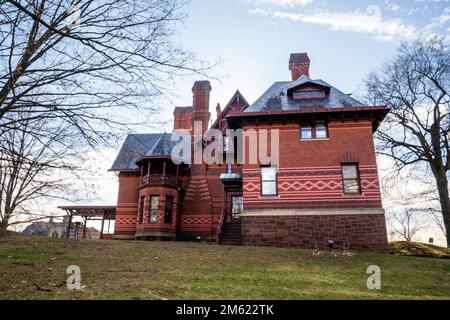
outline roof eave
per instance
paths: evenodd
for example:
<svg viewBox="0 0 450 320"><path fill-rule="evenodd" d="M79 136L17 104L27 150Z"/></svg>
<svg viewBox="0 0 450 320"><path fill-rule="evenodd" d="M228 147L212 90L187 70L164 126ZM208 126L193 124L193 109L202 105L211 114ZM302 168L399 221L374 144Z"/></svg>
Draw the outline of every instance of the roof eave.
<svg viewBox="0 0 450 320"><path fill-rule="evenodd" d="M236 121L239 127L239 120L241 119L253 117L259 117L261 118L274 116L293 115L305 115L339 113L369 112L375 112L379 114L378 120L378 124L382 122L390 110L387 106L362 106L360 107L352 107L330 108L324 108L296 110L278 110L274 111L252 112L244 112L238 115L231 115L226 117L229 124L230 128L236 127ZM374 131L377 131L378 125L374 125ZM232 122L234 122L234 126L233 127Z"/></svg>
<svg viewBox="0 0 450 320"><path fill-rule="evenodd" d="M359 107L349 107L327 108L319 108L311 109L313 108L306 109L286 110L266 111L248 112L244 112L238 115L231 115L226 117L243 117L259 115L258 116L266 115L289 114L298 114L296 113L305 114L323 113L342 112L349 112L364 111L385 110L389 111L390 109L385 106L361 106Z"/></svg>
<svg viewBox="0 0 450 320"><path fill-rule="evenodd" d="M140 169L135 169L123 168L121 169L111 168L106 171L111 172L138 172L139 170Z"/></svg>

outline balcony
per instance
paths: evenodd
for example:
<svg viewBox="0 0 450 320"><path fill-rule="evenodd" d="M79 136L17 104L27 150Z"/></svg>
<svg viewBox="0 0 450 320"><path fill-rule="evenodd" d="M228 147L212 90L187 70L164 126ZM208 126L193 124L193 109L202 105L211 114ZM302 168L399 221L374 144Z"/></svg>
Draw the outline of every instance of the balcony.
<svg viewBox="0 0 450 320"><path fill-rule="evenodd" d="M151 186L160 186L177 187L178 185L178 180L176 176L169 175L155 174L151 174L149 175L145 175L141 177L140 182L140 187Z"/></svg>

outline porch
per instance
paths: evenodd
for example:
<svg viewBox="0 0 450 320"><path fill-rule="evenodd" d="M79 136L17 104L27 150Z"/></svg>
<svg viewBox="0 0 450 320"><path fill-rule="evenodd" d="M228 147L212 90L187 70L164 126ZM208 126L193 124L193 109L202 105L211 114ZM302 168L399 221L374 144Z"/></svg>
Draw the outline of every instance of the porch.
<svg viewBox="0 0 450 320"><path fill-rule="evenodd" d="M68 216L67 223L66 238L70 238L71 234L75 234L76 239L83 238L81 239L86 239L87 233L87 223L91 221L101 221L100 234L99 238L102 240L112 240L113 235L114 231L111 227L111 222L115 221L116 211L116 206L59 206L58 208L66 211ZM83 221L81 238L78 234L78 229L75 231L74 226L73 217L81 217L82 221Z"/></svg>
<svg viewBox="0 0 450 320"><path fill-rule="evenodd" d="M140 187L141 188L149 186L157 186L177 188L179 186L180 166L173 163L171 159L167 158L161 158L146 158L141 160L138 164L141 170Z"/></svg>

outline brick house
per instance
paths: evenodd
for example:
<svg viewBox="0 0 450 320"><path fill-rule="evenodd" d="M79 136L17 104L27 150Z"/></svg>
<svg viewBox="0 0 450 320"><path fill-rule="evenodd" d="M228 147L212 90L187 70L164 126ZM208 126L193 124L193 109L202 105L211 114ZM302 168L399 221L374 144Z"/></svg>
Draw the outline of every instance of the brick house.
<svg viewBox="0 0 450 320"><path fill-rule="evenodd" d="M276 82L251 105L238 90L223 109L217 104L215 122L210 126L209 100L212 88L208 81L194 82L192 106L174 108L174 132L155 134L132 134L127 137L111 169L119 174L119 186L114 239L194 239L199 237L227 244L259 245L309 248L325 246L332 239L337 247L347 243L354 249L384 250L388 247L384 211L382 206L373 139L373 135L389 110L384 106L367 106L322 80L314 80L309 77L310 61L306 53L291 55L289 62L291 81ZM231 143L231 149L225 146L222 157L243 148L244 158L221 163L174 163L171 155L176 142L172 141L173 133L186 132L192 134L192 151L206 148L209 142L197 138L194 128L196 122L201 121L203 134L210 128L220 130L224 135L228 128L259 133L276 129L278 133L278 160L276 164L266 165L248 161L254 147L252 143ZM274 147L268 147L268 154L274 154Z"/></svg>

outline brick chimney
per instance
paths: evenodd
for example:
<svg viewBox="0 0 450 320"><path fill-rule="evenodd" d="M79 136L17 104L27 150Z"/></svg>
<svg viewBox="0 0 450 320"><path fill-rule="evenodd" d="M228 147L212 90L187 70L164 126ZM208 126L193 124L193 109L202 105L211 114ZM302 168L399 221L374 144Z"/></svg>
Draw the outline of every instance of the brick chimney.
<svg viewBox="0 0 450 320"><path fill-rule="evenodd" d="M192 113L192 107L176 107L174 110L174 131L179 130L192 130L192 123L191 119Z"/></svg>
<svg viewBox="0 0 450 320"><path fill-rule="evenodd" d="M308 53L294 53L290 55L289 66L289 70L291 71L292 81L294 81L298 79L301 75L305 75L309 77L310 60L307 54Z"/></svg>
<svg viewBox="0 0 450 320"><path fill-rule="evenodd" d="M210 93L212 89L209 81L196 81L193 86L192 90L193 94L192 117L192 121L203 121L203 132L207 131L209 124L210 117L211 115L209 111L209 107Z"/></svg>

